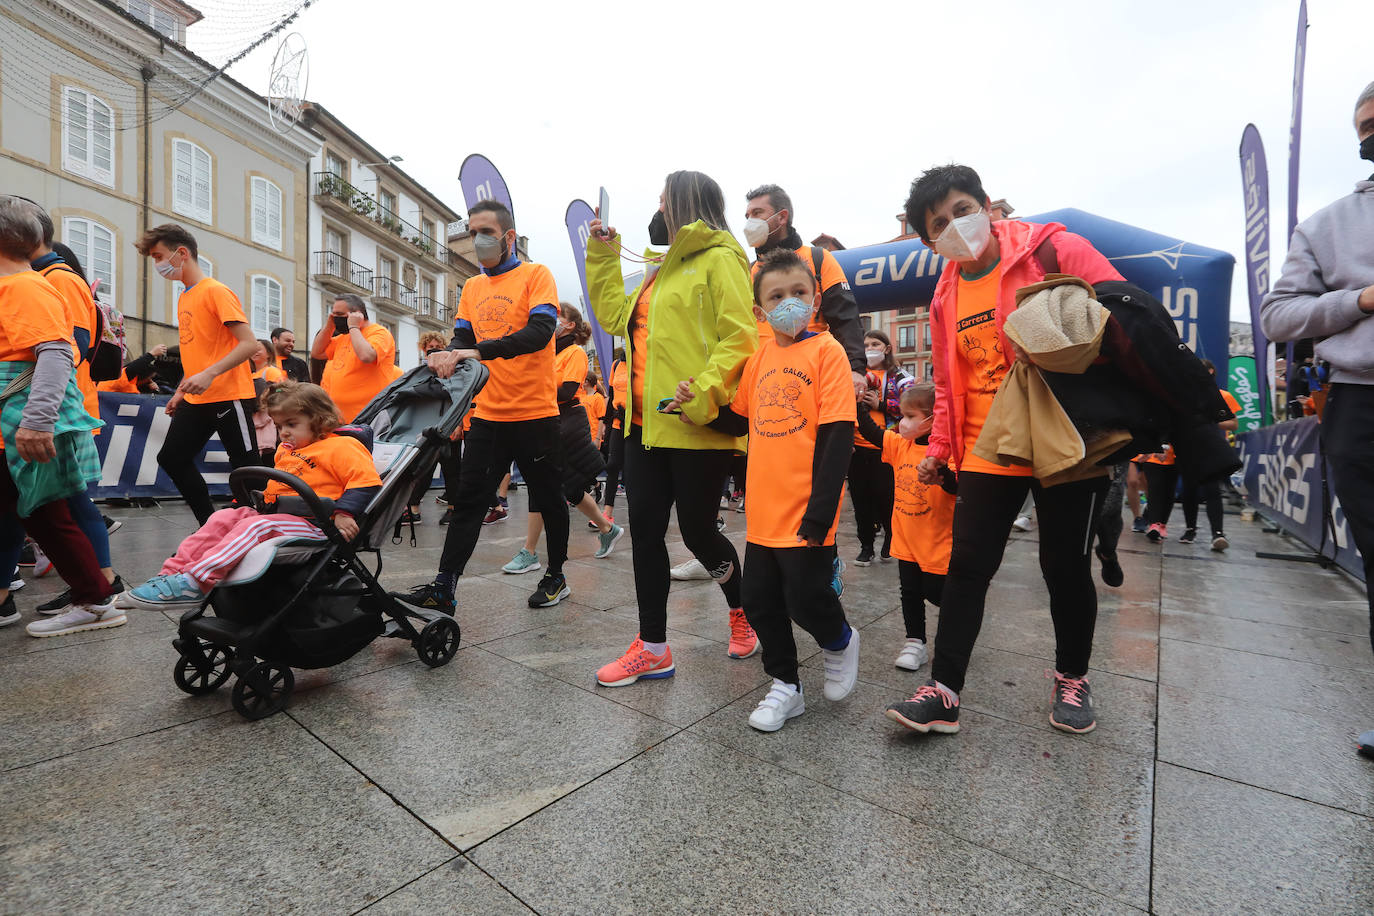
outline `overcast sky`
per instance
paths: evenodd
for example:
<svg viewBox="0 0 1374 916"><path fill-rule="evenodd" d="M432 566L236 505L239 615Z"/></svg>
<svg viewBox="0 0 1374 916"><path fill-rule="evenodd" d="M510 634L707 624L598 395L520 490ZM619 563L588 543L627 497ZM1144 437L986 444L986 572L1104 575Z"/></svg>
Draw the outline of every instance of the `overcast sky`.
<svg viewBox="0 0 1374 916"><path fill-rule="evenodd" d="M1233 277L1232 319L1248 321L1243 264L1244 223L1237 145L1247 121L1257 124L1266 146L1276 239L1285 235L1289 122L1298 0L1110 2L917 3L870 0L784 6L702 0L690 4L525 2L440 4L421 0L319 0L292 26L306 38L310 57L309 94L457 210L464 209L457 168L468 153L481 152L503 171L534 260L550 265L564 298L575 300L581 288L562 219L569 200L610 191L613 222L636 248L642 246L665 174L681 168L703 170L721 183L737 236L747 189L767 181L783 185L794 199L797 227L807 240L825 231L852 248L891 239L912 178L928 166L955 160L977 168L991 197L1007 197L1022 215L1071 206L1232 253L1241 265ZM1374 77L1369 0L1311 0L1299 212L1301 218L1343 194L1374 168L1359 160L1352 120L1355 97ZM265 93L275 41L233 68L235 78ZM213 29L218 13L190 31ZM1274 275L1285 252L1276 241Z"/></svg>

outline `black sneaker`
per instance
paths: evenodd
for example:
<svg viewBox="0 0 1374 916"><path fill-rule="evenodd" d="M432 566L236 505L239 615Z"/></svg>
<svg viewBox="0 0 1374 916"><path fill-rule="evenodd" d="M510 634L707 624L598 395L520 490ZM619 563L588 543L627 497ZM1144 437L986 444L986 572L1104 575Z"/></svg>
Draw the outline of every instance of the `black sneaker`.
<svg viewBox="0 0 1374 916"><path fill-rule="evenodd" d="M1357 741L1357 747L1358 753L1369 758L1374 759L1374 729L1360 735Z"/></svg>
<svg viewBox="0 0 1374 916"><path fill-rule="evenodd" d="M917 690L915 694L908 700L892 704L884 711L887 718L909 729L923 733L932 731L950 734L957 733L960 728L958 720L959 708L958 699L952 699L931 680Z"/></svg>
<svg viewBox="0 0 1374 916"><path fill-rule="evenodd" d="M37 606L36 611L41 614L48 615L56 615L71 605L71 591L69 587L52 599ZM112 584L113 594L117 595L125 591L126 587L121 577L116 576Z"/></svg>
<svg viewBox="0 0 1374 916"><path fill-rule="evenodd" d="M1197 537L1197 530L1194 528L1187 528L1184 533L1179 539L1179 543L1184 544L1190 544L1195 542Z"/></svg>
<svg viewBox="0 0 1374 916"><path fill-rule="evenodd" d="M1132 532L1137 533L1146 533L1148 528L1148 522L1146 518L1142 516L1135 519L1132 524Z"/></svg>
<svg viewBox="0 0 1374 916"><path fill-rule="evenodd" d="M726 523L723 517L718 515L715 523L717 532L720 532L726 529Z"/></svg>
<svg viewBox="0 0 1374 916"><path fill-rule="evenodd" d="M102 519L105 525L108 534L112 534L122 527L123 523L121 520L108 516L102 514Z"/></svg>
<svg viewBox="0 0 1374 916"><path fill-rule="evenodd" d="M891 557L890 545L891 541L891 531L885 531L879 556L884 561L889 561Z"/></svg>
<svg viewBox="0 0 1374 916"><path fill-rule="evenodd" d="M541 579L538 586L528 599L528 606L532 608L552 607L571 595L564 575L548 573Z"/></svg>
<svg viewBox="0 0 1374 916"><path fill-rule="evenodd" d="M438 582L431 582L414 587L407 593L391 592L391 597L417 607L433 610L452 616L455 612L455 605L453 593Z"/></svg>
<svg viewBox="0 0 1374 916"><path fill-rule="evenodd" d="M1099 546L1095 551L1101 563L1101 577L1104 584L1114 588L1122 586L1124 580L1124 573L1115 550L1109 553L1103 551Z"/></svg>
<svg viewBox="0 0 1374 916"><path fill-rule="evenodd" d="M33 567L36 563L33 543L27 539L21 551L21 556L17 564L19 567Z"/></svg>
<svg viewBox="0 0 1374 916"><path fill-rule="evenodd" d="M859 567L867 567L871 565L875 555L872 547L862 547L855 560L855 565Z"/></svg>
<svg viewBox="0 0 1374 916"><path fill-rule="evenodd" d="M1055 682L1053 690L1053 707L1050 718L1051 725L1057 729L1072 733L1080 734L1092 731L1096 725L1089 685L1086 678L1072 678L1064 677L1056 673L1054 677Z"/></svg>
<svg viewBox="0 0 1374 916"><path fill-rule="evenodd" d="M1211 545L1211 549L1216 552L1224 552L1229 546L1229 542L1224 533L1219 531L1213 533Z"/></svg>
<svg viewBox="0 0 1374 916"><path fill-rule="evenodd" d="M420 512L410 509L408 506L403 512L399 520L400 524L415 524L422 522L422 516Z"/></svg>
<svg viewBox="0 0 1374 916"><path fill-rule="evenodd" d="M17 623L21 620L21 615L16 606L12 592L6 598L4 602L0 602L0 627L4 627Z"/></svg>
<svg viewBox="0 0 1374 916"><path fill-rule="evenodd" d="M440 519L438 524L441 526L445 526L451 523L454 509L451 507L446 508Z"/></svg>

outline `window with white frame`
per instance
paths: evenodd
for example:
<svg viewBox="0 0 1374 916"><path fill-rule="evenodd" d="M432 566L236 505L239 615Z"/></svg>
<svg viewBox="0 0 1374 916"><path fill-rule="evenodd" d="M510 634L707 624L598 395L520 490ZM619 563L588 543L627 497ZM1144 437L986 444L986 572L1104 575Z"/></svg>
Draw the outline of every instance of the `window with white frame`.
<svg viewBox="0 0 1374 916"><path fill-rule="evenodd" d="M183 23L155 0L128 0L128 11L135 18L148 25L164 36L175 41L182 41L180 29Z"/></svg>
<svg viewBox="0 0 1374 916"><path fill-rule="evenodd" d="M281 251L282 245L282 194L279 187L267 179L255 176L251 180L252 222L252 241Z"/></svg>
<svg viewBox="0 0 1374 916"><path fill-rule="evenodd" d="M98 294L102 302L111 305L116 305L115 264L115 234L113 230L93 220L71 217L63 220L62 241L70 247L82 264L88 278L93 282L99 281Z"/></svg>
<svg viewBox="0 0 1374 916"><path fill-rule="evenodd" d="M272 329L281 325L282 311L282 287L275 279L260 275L256 275L251 278L251 325L254 335L258 337L267 337Z"/></svg>
<svg viewBox="0 0 1374 916"><path fill-rule="evenodd" d="M63 88L63 169L111 187L114 183L113 163L114 147L114 120L113 109L99 98L82 89L67 86Z"/></svg>
<svg viewBox="0 0 1374 916"><path fill-rule="evenodd" d="M213 277L213 265L211 261L203 256L197 256L197 262L202 274L206 277ZM186 288L182 282L178 280L173 282L173 289L172 302L174 305Z"/></svg>
<svg viewBox="0 0 1374 916"><path fill-rule="evenodd" d="M174 139L172 152L173 186L172 210L206 223L213 222L212 201L212 160L208 152L189 140Z"/></svg>
<svg viewBox="0 0 1374 916"><path fill-rule="evenodd" d="M344 160L340 157L333 153L328 153L326 159L326 171L338 178L345 179L347 168Z"/></svg>

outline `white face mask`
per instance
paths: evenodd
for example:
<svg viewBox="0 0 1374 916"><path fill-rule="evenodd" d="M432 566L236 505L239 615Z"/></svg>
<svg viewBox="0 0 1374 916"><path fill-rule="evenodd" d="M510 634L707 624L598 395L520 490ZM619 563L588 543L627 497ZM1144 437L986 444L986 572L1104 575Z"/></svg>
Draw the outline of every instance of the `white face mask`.
<svg viewBox="0 0 1374 916"><path fill-rule="evenodd" d="M962 262L975 261L985 252L990 242L991 234L990 216L985 210L979 210L974 213L956 219L950 223L934 244L935 252L950 260Z"/></svg>
<svg viewBox="0 0 1374 916"><path fill-rule="evenodd" d="M767 221L752 217L747 219L743 225L743 236L750 247L757 248L766 243L769 235L769 227Z"/></svg>
<svg viewBox="0 0 1374 916"><path fill-rule="evenodd" d="M866 350L866 356L867 366L876 368L884 363L885 350Z"/></svg>
<svg viewBox="0 0 1374 916"><path fill-rule="evenodd" d="M174 280L178 280L182 279L182 266L173 266L171 262L171 255L167 260L160 263L155 263L155 269L159 275L167 279Z"/></svg>

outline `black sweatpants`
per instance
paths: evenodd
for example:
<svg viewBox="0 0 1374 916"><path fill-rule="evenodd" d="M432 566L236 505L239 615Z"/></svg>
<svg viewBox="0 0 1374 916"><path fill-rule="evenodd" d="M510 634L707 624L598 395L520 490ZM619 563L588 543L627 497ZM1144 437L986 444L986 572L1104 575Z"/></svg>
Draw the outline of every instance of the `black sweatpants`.
<svg viewBox="0 0 1374 916"><path fill-rule="evenodd" d="M645 642L666 642L667 600L670 584L670 567L665 538L671 513L676 505L679 529L686 547L718 580L729 608L741 607L741 574L738 554L728 539L715 526L722 485L729 470L732 450L702 449L644 448L641 428L633 425L625 440L625 472L632 540L632 555L641 637Z"/></svg>
<svg viewBox="0 0 1374 916"><path fill-rule="evenodd" d="M518 467L528 489L530 511L543 514L548 555L547 573L559 575L567 555L569 528L568 508L562 493L560 420L557 415L533 420L498 422L474 418L466 436L453 515L446 535L439 568L440 572L461 575L474 549L494 492L513 461Z"/></svg>
<svg viewBox="0 0 1374 916"><path fill-rule="evenodd" d="M1321 441L1323 453L1329 462L1333 486L1356 545L1362 556L1370 609L1371 645L1374 646L1374 547L1374 386L1334 384L1329 387L1321 424Z"/></svg>
<svg viewBox="0 0 1374 916"><path fill-rule="evenodd" d="M901 604L907 639L927 640L925 609L926 600L937 607L941 604L946 575L927 573L916 562L899 559L898 563Z"/></svg>
<svg viewBox="0 0 1374 916"><path fill-rule="evenodd" d="M624 467L625 443L623 429L611 427L606 432L607 445L605 450L607 454L604 497L604 506L613 509L621 476Z"/></svg>
<svg viewBox="0 0 1374 916"><path fill-rule="evenodd" d="M856 445L851 456L848 478L850 495L854 510L859 542L864 549L873 550L875 536L879 531L890 532L894 493L894 477L892 467L881 460L881 453L878 449Z"/></svg>
<svg viewBox="0 0 1374 916"><path fill-rule="evenodd" d="M195 460L212 436L217 433L233 468L259 466L261 462L252 417L256 409L256 398L194 404L182 400L173 414L157 457L158 464L173 482L200 524L204 524L214 510L205 480L196 466Z"/></svg>
<svg viewBox="0 0 1374 916"><path fill-rule="evenodd" d="M846 620L839 599L831 586L831 568L836 555L836 546L777 548L746 543L743 590L744 612L760 641L765 672L775 679L799 686L798 659L792 628L793 621L823 646L836 643L844 635Z"/></svg>
<svg viewBox="0 0 1374 916"><path fill-rule="evenodd" d="M1092 577L1091 552L1096 516L1109 482L1105 476L1046 488L1032 477L961 472L954 514L952 554L941 605L932 670L932 677L956 692L962 690L971 652L981 627L988 587L1002 560L1011 527L1028 491L1033 493L1039 525L1039 551L1041 571L1049 592L1050 612L1055 630L1057 671L1072 677L1083 677L1089 665L1097 611L1097 595Z"/></svg>
<svg viewBox="0 0 1374 916"><path fill-rule="evenodd" d="M1185 479L1183 483L1182 499L1186 528L1196 528L1200 498L1205 505L1206 511L1212 535L1224 533L1224 511L1219 480L1203 484L1193 483Z"/></svg>

